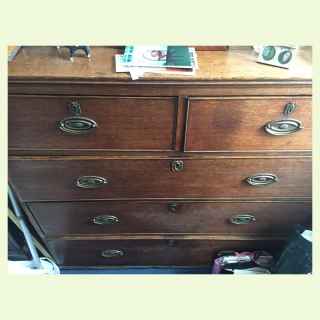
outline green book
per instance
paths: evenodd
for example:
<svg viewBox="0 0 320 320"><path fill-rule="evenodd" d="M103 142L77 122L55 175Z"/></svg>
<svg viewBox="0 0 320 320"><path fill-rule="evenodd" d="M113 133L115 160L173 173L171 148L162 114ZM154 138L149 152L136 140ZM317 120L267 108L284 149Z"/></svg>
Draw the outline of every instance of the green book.
<svg viewBox="0 0 320 320"><path fill-rule="evenodd" d="M181 68L185 68L192 69L192 63L190 55L189 48L186 46L168 46L167 49L166 66L168 67Z"/></svg>

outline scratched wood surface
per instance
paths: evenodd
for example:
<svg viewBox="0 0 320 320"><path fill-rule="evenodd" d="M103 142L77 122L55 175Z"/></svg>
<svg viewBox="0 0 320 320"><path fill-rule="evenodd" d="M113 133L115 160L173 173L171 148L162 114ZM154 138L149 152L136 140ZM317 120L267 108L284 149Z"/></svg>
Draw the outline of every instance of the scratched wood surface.
<svg viewBox="0 0 320 320"><path fill-rule="evenodd" d="M144 80L169 80L182 79L186 81L219 80L252 80L256 81L261 80L310 80L312 77L311 55L310 48L305 48L301 49L293 66L290 70L260 64L256 62L257 56L250 47L233 47L226 51L198 51L199 69L194 76L165 75L149 73L145 75ZM59 54L56 47L39 46L37 47L23 47L17 56L14 61L10 62L8 71L10 79L22 79L26 78L39 79L76 79L125 80L131 79L127 73L115 73L114 54L121 53L120 49L104 47L92 47L92 58L89 60L82 56L75 58L74 62L70 62L68 58L63 54Z"/></svg>

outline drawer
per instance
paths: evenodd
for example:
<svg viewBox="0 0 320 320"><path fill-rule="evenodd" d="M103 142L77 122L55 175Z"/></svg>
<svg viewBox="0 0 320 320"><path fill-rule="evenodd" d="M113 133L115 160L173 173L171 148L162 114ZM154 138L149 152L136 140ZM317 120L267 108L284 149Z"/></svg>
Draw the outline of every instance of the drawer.
<svg viewBox="0 0 320 320"><path fill-rule="evenodd" d="M258 234L262 235L281 234L286 234L290 232L295 224L305 224L311 217L311 203L299 203L281 202L277 203L267 202L197 202L177 201L155 202L133 201L126 202L122 201L98 201L96 202L29 203L28 206L33 216L40 226L46 237L53 237L66 235L115 234L129 233L133 234L164 233L204 233L237 234Z"/></svg>
<svg viewBox="0 0 320 320"><path fill-rule="evenodd" d="M22 199L26 201L49 200L61 201L132 198L203 198L256 197L311 197L312 179L312 167L311 158L245 158L187 159L172 160L168 159L109 159L83 158L67 160L53 157L49 159L35 160L9 160L9 176L10 180L19 192Z"/></svg>
<svg viewBox="0 0 320 320"><path fill-rule="evenodd" d="M197 98L196 97L188 99L188 112L186 128L184 151L257 151L312 150L312 136L311 132L312 124L311 117L312 105L311 98L289 97L249 97ZM285 113L289 111L293 111L285 116Z"/></svg>
<svg viewBox="0 0 320 320"><path fill-rule="evenodd" d="M118 150L171 150L175 148L176 106L176 98L172 97L78 97L29 96L9 96L8 143L10 149L38 149L42 150L49 149L58 149L78 150L95 149Z"/></svg>
<svg viewBox="0 0 320 320"><path fill-rule="evenodd" d="M56 260L59 265L70 266L111 266L115 265L146 266L176 266L211 265L216 253L222 250L244 250L263 249L272 252L282 247L283 243L278 240L260 241L254 240L243 240L241 241L229 240L133 240L57 240L49 242L49 247Z"/></svg>

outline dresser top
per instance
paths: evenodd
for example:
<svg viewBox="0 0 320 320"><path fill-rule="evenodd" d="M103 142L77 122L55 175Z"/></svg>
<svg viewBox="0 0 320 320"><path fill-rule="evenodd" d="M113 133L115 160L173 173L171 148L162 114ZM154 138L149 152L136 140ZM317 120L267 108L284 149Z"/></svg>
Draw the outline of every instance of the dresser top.
<svg viewBox="0 0 320 320"><path fill-rule="evenodd" d="M289 70L262 64L256 62L257 56L250 47L232 47L227 51L197 51L199 68L193 76L170 75L146 73L144 77L140 80L157 81L173 80L194 81L311 81L312 75L311 48L301 48L297 57L291 69ZM91 47L91 61L83 57L75 58L73 63L59 54L56 47L42 46L36 47L23 47L13 61L9 63L8 70L9 80L76 80L117 81L131 81L128 73L115 73L114 55L122 52L119 49L107 47Z"/></svg>

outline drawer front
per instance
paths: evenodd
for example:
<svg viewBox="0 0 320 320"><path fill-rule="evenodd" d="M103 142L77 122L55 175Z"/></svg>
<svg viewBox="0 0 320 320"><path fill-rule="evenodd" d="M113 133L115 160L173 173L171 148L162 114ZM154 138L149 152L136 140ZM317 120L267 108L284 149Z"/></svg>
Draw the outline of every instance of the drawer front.
<svg viewBox="0 0 320 320"><path fill-rule="evenodd" d="M211 265L216 253L222 250L252 250L254 249L274 251L282 247L283 243L277 240L262 241L252 240L247 241L223 240L216 241L210 240L110 240L56 240L48 243L58 264L66 266L106 266L111 265L152 266L176 266Z"/></svg>
<svg viewBox="0 0 320 320"><path fill-rule="evenodd" d="M70 150L87 149L128 150L173 150L175 145L176 109L176 98L140 97L51 97L9 96L9 124L8 143L10 149L66 149Z"/></svg>
<svg viewBox="0 0 320 320"><path fill-rule="evenodd" d="M116 201L101 201L99 202L74 202L52 203L29 203L28 207L43 231L45 236L50 237L69 235L111 234L130 233L151 233L155 234L160 233L166 234L171 233L209 233L232 234L258 234L262 235L279 234L286 234L292 230L294 224L305 224L311 217L311 203L305 203L239 202L232 203L216 202L182 202L178 201L154 202L132 201L128 202Z"/></svg>
<svg viewBox="0 0 320 320"><path fill-rule="evenodd" d="M188 114L184 147L185 151L258 151L311 150L312 146L312 138L311 131L312 125L311 118L312 104L310 98L287 97L283 98L261 97L225 98L189 98Z"/></svg>
<svg viewBox="0 0 320 320"><path fill-rule="evenodd" d="M310 197L312 185L312 171L311 158L271 158L267 159L233 158L201 159L196 160L186 159L173 160L165 159L151 159L147 160L135 159L113 159L63 160L53 158L49 160L9 160L9 178L18 191L24 201L50 200L67 201L83 199L83 200L132 198L187 198L270 197Z"/></svg>

